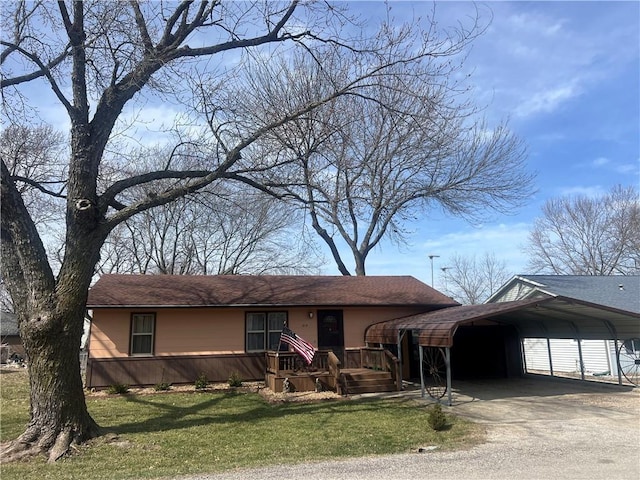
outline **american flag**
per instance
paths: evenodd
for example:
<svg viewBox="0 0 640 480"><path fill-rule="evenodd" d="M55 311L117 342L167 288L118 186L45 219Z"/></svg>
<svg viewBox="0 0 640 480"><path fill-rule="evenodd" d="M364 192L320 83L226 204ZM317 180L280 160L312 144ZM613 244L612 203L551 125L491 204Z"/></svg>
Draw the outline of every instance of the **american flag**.
<svg viewBox="0 0 640 480"><path fill-rule="evenodd" d="M315 353L315 350L312 344L303 339L287 327L283 327L281 334L280 341L289 345L301 356L305 359L308 364L311 364Z"/></svg>

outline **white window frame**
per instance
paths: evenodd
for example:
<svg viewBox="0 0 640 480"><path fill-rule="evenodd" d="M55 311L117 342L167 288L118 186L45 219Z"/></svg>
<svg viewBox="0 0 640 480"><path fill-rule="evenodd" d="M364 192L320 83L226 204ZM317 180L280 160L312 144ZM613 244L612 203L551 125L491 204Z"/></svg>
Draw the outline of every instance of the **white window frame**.
<svg viewBox="0 0 640 480"><path fill-rule="evenodd" d="M155 347L156 313L144 312L146 313L133 313L131 317L130 346L130 356L154 356ZM150 351L140 352L134 352L134 338L142 337L146 336L150 337ZM137 332L136 329L137 323L136 321L140 319L144 320L145 318L149 318L152 320L151 325L151 332Z"/></svg>
<svg viewBox="0 0 640 480"><path fill-rule="evenodd" d="M245 352L263 352L269 349L269 337L271 333L281 332L281 329L270 329L269 326L270 315L284 315L283 323L286 325L288 318L288 311L251 311L245 313ZM262 317L264 325L262 329L249 329L249 319L254 315L258 315ZM249 349L249 336L258 334L262 335L262 346L258 349Z"/></svg>

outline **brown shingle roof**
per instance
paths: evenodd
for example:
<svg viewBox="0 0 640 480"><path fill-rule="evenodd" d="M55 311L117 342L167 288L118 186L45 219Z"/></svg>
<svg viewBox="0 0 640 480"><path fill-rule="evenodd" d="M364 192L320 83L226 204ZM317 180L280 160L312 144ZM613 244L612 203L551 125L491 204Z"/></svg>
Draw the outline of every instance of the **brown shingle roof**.
<svg viewBox="0 0 640 480"><path fill-rule="evenodd" d="M88 307L125 307L170 306L190 307L195 306L398 306L405 305L439 307L458 305L455 301L414 278L409 276L256 276L234 275L206 276L180 275L109 275L102 276L89 292Z"/></svg>

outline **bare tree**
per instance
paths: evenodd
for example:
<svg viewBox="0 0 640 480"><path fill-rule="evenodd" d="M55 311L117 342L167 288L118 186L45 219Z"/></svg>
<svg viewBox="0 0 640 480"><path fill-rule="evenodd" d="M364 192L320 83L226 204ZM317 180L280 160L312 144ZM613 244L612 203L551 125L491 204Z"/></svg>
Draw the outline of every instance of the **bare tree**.
<svg viewBox="0 0 640 480"><path fill-rule="evenodd" d="M566 275L593 275L638 274L640 270L640 199L636 188L617 185L602 197L569 196L548 200L542 208L542 216L537 219L529 235L528 244L525 250L529 258L529 267L533 272Z"/></svg>
<svg viewBox="0 0 640 480"><path fill-rule="evenodd" d="M344 95L270 132L264 139L271 141L273 156L286 167L270 171L272 180L263 180L306 209L316 232L329 247L341 273L364 275L366 257L384 238L403 243L413 223L434 208L472 220L485 219L491 212L506 212L521 204L531 194L533 176L525 170L526 153L522 142L502 124L491 130L479 116L479 109L471 103L455 80L459 67L451 60L459 54L457 47L451 49L443 46L438 58L414 65L409 75L388 76L378 80L367 90L367 95ZM308 102L310 92L331 90L332 83L358 65L330 52L319 65L304 58L298 59L294 73L279 73L280 84L273 88L274 71L258 72L252 77L251 98L241 97L255 115L268 117L278 113L285 105ZM355 265L353 271L342 256L340 246L347 246Z"/></svg>
<svg viewBox="0 0 640 480"><path fill-rule="evenodd" d="M448 267L443 267L444 292L461 303L470 305L482 303L488 298L501 286L513 276L507 270L506 262L498 260L494 254L485 253L478 259L475 255L471 256L456 255L446 261Z"/></svg>
<svg viewBox="0 0 640 480"><path fill-rule="evenodd" d="M13 303L10 295L5 285L4 280L0 279L0 311L3 312L15 313Z"/></svg>
<svg viewBox="0 0 640 480"><path fill-rule="evenodd" d="M17 180L19 192L37 222L44 222L59 221L61 217L55 217L56 203L62 200L65 186L64 179L65 162L61 159L66 154L65 141L64 135L49 125L41 124L33 126L10 124L0 132L0 158L4 161L11 176Z"/></svg>
<svg viewBox="0 0 640 480"><path fill-rule="evenodd" d="M176 201L159 210L147 211L133 217L113 230L103 246L98 270L103 273L217 274L285 274L317 272L321 263L320 258L313 250L313 245L303 233L300 220L283 202L256 190L230 188L219 185L215 192L207 190Z"/></svg>
<svg viewBox="0 0 640 480"><path fill-rule="evenodd" d="M111 2L70 0L57 2L16 2L2 8L1 83L5 115L38 118L35 93L50 92L69 120L69 154L65 163L62 193L33 180L42 195L61 194L64 223L64 241L60 266L54 270L48 258L44 241L20 187L32 180L13 175L4 159L0 164L2 215L1 227L2 275L16 307L20 331L29 363L31 417L24 433L2 450L3 461L47 451L50 462L60 458L72 445L99 434L99 428L86 410L78 355L88 290L105 239L118 225L149 209L166 205L220 180L236 180L261 188L259 174L281 166L278 157L254 157L252 146L276 130L345 94L375 99L366 92L386 76L409 77L414 66L453 45L465 46L478 32L464 29L434 45L431 37L411 39L388 27L386 37L368 41L352 36L340 7L294 1L287 4L272 2ZM282 104L283 109L258 118L247 118L244 111L218 107L211 102L206 111L211 143L182 163L176 156L161 169L142 171L134 169L124 152L114 147L118 135L124 132L140 143L143 139L130 122L131 112L157 96L182 109L190 93L183 80L202 78L201 91L228 100L236 87L249 88L253 66L290 54L299 47L312 59L321 59L329 51L342 51L357 68L343 70L307 99ZM120 174L115 180L104 174L108 171ZM254 101L268 101L263 97L254 96ZM286 43L291 49L275 48Z"/></svg>

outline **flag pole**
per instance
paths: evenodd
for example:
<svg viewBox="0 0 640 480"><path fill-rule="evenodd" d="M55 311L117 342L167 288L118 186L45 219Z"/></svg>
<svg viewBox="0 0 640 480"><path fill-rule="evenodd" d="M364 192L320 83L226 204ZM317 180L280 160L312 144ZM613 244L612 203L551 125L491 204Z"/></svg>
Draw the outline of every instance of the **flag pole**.
<svg viewBox="0 0 640 480"><path fill-rule="evenodd" d="M282 330L279 339L279 341L276 353L276 357L278 358L279 357L279 353L282 341ZM283 322L283 329L286 328L288 328L288 322L289 321L285 320Z"/></svg>
<svg viewBox="0 0 640 480"><path fill-rule="evenodd" d="M279 376L280 374L280 366L279 353L282 341L282 331L281 334L279 338L279 342L276 351L276 356L275 354L276 362L276 375ZM286 324L286 320L284 323Z"/></svg>

